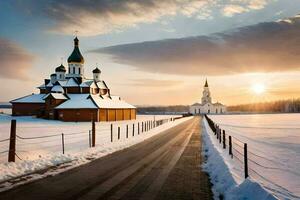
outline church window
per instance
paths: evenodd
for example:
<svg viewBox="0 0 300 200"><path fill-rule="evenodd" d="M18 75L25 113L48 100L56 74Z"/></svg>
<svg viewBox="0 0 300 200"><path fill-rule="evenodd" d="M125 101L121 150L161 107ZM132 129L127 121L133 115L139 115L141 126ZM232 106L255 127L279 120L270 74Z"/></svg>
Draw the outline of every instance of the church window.
<svg viewBox="0 0 300 200"><path fill-rule="evenodd" d="M81 68L78 68L79 72L80 75L81 73Z"/></svg>
<svg viewBox="0 0 300 200"><path fill-rule="evenodd" d="M199 115L201 113L199 108L198 111Z"/></svg>
<svg viewBox="0 0 300 200"><path fill-rule="evenodd" d="M73 74L75 74L75 67L73 67Z"/></svg>
<svg viewBox="0 0 300 200"><path fill-rule="evenodd" d="M210 113L210 109L208 109L208 113Z"/></svg>

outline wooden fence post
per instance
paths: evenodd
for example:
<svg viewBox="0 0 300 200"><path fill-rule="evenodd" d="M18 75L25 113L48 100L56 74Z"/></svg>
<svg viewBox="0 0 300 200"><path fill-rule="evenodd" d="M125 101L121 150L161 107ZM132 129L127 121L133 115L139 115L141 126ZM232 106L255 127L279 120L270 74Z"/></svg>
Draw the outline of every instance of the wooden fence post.
<svg viewBox="0 0 300 200"><path fill-rule="evenodd" d="M222 131L223 130L219 129L219 143L221 144L222 137L221 134L222 136Z"/></svg>
<svg viewBox="0 0 300 200"><path fill-rule="evenodd" d="M134 131L135 127L135 124L133 124L133 129L132 136L134 136L135 130Z"/></svg>
<svg viewBox="0 0 300 200"><path fill-rule="evenodd" d="M138 121L138 136L140 133L140 123Z"/></svg>
<svg viewBox="0 0 300 200"><path fill-rule="evenodd" d="M128 125L126 125L126 138L128 138Z"/></svg>
<svg viewBox="0 0 300 200"><path fill-rule="evenodd" d="M111 142L113 142L113 124L111 124Z"/></svg>
<svg viewBox="0 0 300 200"><path fill-rule="evenodd" d="M230 154L233 159L232 148L232 138L233 137L229 136L229 156Z"/></svg>
<svg viewBox="0 0 300 200"><path fill-rule="evenodd" d="M120 127L118 127L118 141L120 138Z"/></svg>
<svg viewBox="0 0 300 200"><path fill-rule="evenodd" d="M247 153L247 143L244 143L244 165L245 179L248 178L248 159L247 156L248 158Z"/></svg>
<svg viewBox="0 0 300 200"><path fill-rule="evenodd" d="M9 152L8 157L8 162L15 162L16 145L16 120L11 120L11 124L10 137Z"/></svg>
<svg viewBox="0 0 300 200"><path fill-rule="evenodd" d="M91 130L89 130L89 146L91 149Z"/></svg>
<svg viewBox="0 0 300 200"><path fill-rule="evenodd" d="M95 147L96 139L96 133L95 122L93 119L92 124L92 147Z"/></svg>
<svg viewBox="0 0 300 200"><path fill-rule="evenodd" d="M64 140L64 134L62 132L62 147L63 155L65 153Z"/></svg>
<svg viewBox="0 0 300 200"><path fill-rule="evenodd" d="M223 149L226 149L226 139L225 130L223 130Z"/></svg>

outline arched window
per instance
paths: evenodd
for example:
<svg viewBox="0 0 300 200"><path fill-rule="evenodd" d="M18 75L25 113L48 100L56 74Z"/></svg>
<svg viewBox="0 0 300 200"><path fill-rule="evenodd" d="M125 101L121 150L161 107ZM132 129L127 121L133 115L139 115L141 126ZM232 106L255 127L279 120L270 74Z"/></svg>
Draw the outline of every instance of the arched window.
<svg viewBox="0 0 300 200"><path fill-rule="evenodd" d="M199 107L198 111L199 115L201 112L199 111L201 111Z"/></svg>
<svg viewBox="0 0 300 200"><path fill-rule="evenodd" d="M73 74L75 74L75 67L73 67Z"/></svg>
<svg viewBox="0 0 300 200"><path fill-rule="evenodd" d="M78 68L79 74L81 74L81 68Z"/></svg>

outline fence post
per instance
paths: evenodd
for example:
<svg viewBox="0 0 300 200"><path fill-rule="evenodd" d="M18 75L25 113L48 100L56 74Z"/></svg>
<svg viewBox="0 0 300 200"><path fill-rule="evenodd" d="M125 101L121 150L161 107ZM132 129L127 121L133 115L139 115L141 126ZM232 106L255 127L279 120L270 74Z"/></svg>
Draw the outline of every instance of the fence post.
<svg viewBox="0 0 300 200"><path fill-rule="evenodd" d="M138 136L140 133L140 123L138 121Z"/></svg>
<svg viewBox="0 0 300 200"><path fill-rule="evenodd" d="M113 142L113 124L111 124L111 142Z"/></svg>
<svg viewBox="0 0 300 200"><path fill-rule="evenodd" d="M225 130L223 130L223 149L226 149L226 139Z"/></svg>
<svg viewBox="0 0 300 200"><path fill-rule="evenodd" d="M223 130L219 129L219 143L221 144L222 137L221 134L222 136L222 131Z"/></svg>
<svg viewBox="0 0 300 200"><path fill-rule="evenodd" d="M142 121L142 134L144 131L144 123Z"/></svg>
<svg viewBox="0 0 300 200"><path fill-rule="evenodd" d="M64 134L62 132L62 147L63 155L65 153L64 142Z"/></svg>
<svg viewBox="0 0 300 200"><path fill-rule="evenodd" d="M247 150L247 143L244 143L244 165L245 179L248 178L248 165Z"/></svg>
<svg viewBox="0 0 300 200"><path fill-rule="evenodd" d="M89 130L89 146L91 149L91 130Z"/></svg>
<svg viewBox="0 0 300 200"><path fill-rule="evenodd" d="M16 146L16 120L11 120L11 124L10 137L9 152L8 157L8 162L15 162L15 158Z"/></svg>
<svg viewBox="0 0 300 200"><path fill-rule="evenodd" d="M118 127L118 141L120 138L120 127Z"/></svg>
<svg viewBox="0 0 300 200"><path fill-rule="evenodd" d="M232 139L230 135L229 137L229 156L230 154L233 159L232 148Z"/></svg>
<svg viewBox="0 0 300 200"><path fill-rule="evenodd" d="M134 136L134 134L135 124L133 124L133 129L132 136Z"/></svg>
<svg viewBox="0 0 300 200"><path fill-rule="evenodd" d="M95 147L96 139L96 133L95 122L93 119L92 124L92 147Z"/></svg>
<svg viewBox="0 0 300 200"><path fill-rule="evenodd" d="M128 125L126 125L126 138L128 138Z"/></svg>

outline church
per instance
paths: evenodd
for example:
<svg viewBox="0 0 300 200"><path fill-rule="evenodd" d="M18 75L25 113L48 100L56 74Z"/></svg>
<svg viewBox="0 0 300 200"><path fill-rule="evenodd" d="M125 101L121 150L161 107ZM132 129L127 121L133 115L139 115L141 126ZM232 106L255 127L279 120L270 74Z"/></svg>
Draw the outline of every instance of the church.
<svg viewBox="0 0 300 200"><path fill-rule="evenodd" d="M201 102L194 103L194 104L190 106L190 113L194 115L209 114L219 114L226 113L226 106L218 102L216 103L212 103L212 100L207 80L206 79L205 83L202 97Z"/></svg>
<svg viewBox="0 0 300 200"><path fill-rule="evenodd" d="M84 74L84 59L79 48L79 41L77 37L74 38L74 47L73 51L67 60L68 64L68 69L62 64L55 68L55 73L51 74L49 79L44 79L44 83L38 87L39 91L39 94L31 94L11 101L12 107L12 116L29 116L34 115L41 118L65 121L73 121L77 122L82 121L106 121L129 120L136 119L136 108L123 100L118 96L111 95L111 92L105 81L101 77L101 71L96 67L93 71L93 78L91 79L86 78Z"/></svg>

